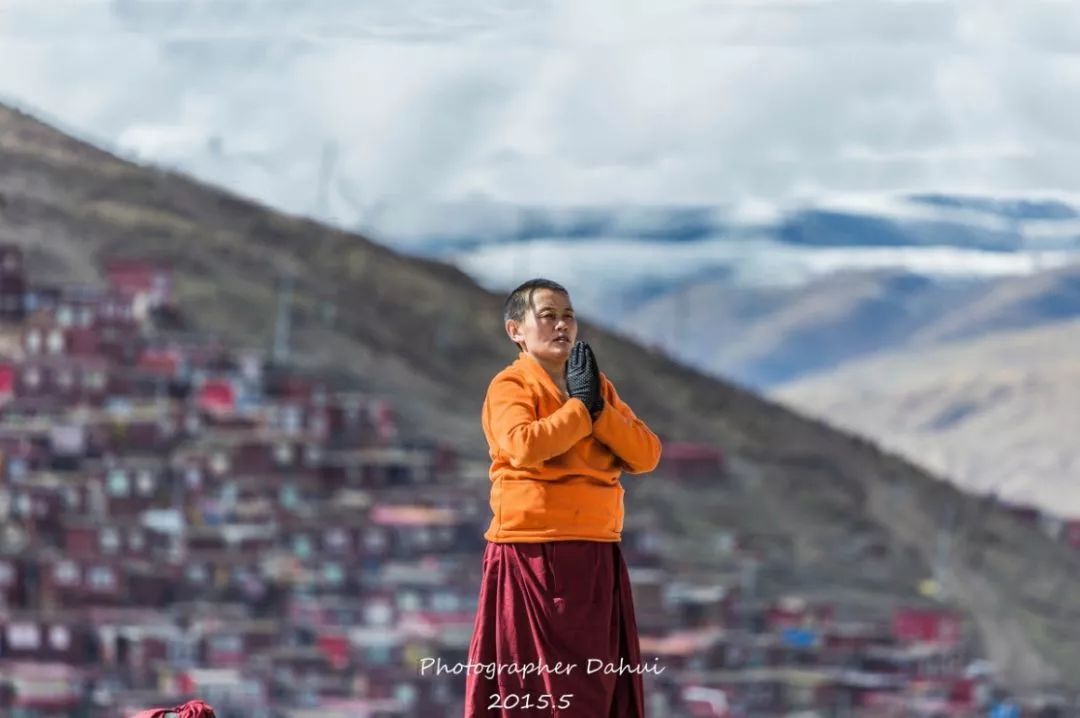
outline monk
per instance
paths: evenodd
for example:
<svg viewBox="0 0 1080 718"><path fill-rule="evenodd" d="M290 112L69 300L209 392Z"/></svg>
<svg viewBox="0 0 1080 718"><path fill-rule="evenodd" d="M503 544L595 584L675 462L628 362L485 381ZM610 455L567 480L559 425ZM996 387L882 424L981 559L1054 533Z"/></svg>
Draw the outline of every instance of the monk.
<svg viewBox="0 0 1080 718"><path fill-rule="evenodd" d="M466 671L465 717L640 718L645 715L640 650L628 572L619 545L624 513L621 473L640 474L654 470L662 453L659 439L618 395L610 379L600 372L592 348L577 339L578 326L568 291L553 280L533 279L517 287L505 301L505 331L520 349L518 358L491 380L482 410L482 426L489 446L492 520L487 530L479 602Z"/></svg>

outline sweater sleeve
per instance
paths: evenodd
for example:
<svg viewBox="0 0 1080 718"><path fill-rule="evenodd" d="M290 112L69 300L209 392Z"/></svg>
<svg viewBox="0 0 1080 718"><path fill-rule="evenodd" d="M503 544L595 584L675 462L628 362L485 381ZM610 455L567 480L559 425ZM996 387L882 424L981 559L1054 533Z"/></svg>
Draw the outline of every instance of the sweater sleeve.
<svg viewBox="0 0 1080 718"><path fill-rule="evenodd" d="M592 432L592 421L586 406L580 399L570 399L548 417L538 418L533 393L525 381L513 375L503 375L492 381L485 404L490 432L495 444L515 468L540 466L544 461L564 453L576 443Z"/></svg>
<svg viewBox="0 0 1080 718"><path fill-rule="evenodd" d="M602 391L604 399L604 406L593 425L593 433L596 438L607 446L621 461L626 473L635 474L645 473L654 470L658 464L662 450L661 442L645 423L636 417L628 405L621 401L613 384L604 376L602 382Z"/></svg>

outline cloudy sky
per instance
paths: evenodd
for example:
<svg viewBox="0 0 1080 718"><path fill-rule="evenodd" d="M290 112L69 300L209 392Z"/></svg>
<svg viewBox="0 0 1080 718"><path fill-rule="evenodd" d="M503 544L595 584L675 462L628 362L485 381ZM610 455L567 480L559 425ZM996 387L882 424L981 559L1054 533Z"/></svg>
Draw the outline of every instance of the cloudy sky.
<svg viewBox="0 0 1080 718"><path fill-rule="evenodd" d="M753 208L841 193L885 193L925 190L1002 194L1080 191L1080 10L1075 2L972 0L718 0L457 1L407 0L362 3L346 0L0 0L0 96L126 154L180 167L292 211L324 213L346 223L426 203L496 201L542 205L717 203ZM321 165L334 180L325 199L318 190Z"/></svg>

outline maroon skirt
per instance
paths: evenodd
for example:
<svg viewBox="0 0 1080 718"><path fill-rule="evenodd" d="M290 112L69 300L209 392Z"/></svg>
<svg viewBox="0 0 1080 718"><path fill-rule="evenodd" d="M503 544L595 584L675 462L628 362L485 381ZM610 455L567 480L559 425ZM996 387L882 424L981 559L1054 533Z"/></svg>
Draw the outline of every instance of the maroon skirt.
<svg viewBox="0 0 1080 718"><path fill-rule="evenodd" d="M540 543L489 543L485 549L479 603L468 658L465 704L465 718L641 718L645 715L640 650L629 576L618 542L556 541Z"/></svg>

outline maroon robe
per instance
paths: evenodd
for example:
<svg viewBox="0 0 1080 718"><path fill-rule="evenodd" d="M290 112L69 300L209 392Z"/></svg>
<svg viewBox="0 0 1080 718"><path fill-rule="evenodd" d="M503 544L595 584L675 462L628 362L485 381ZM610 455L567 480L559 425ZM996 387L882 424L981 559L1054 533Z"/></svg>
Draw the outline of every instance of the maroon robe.
<svg viewBox="0 0 1080 718"><path fill-rule="evenodd" d="M469 650L465 711L465 718L641 718L645 717L640 649L628 572L618 542L554 541L539 543L489 543L485 549L478 609ZM503 669L500 674L476 669L479 663L485 669Z"/></svg>

